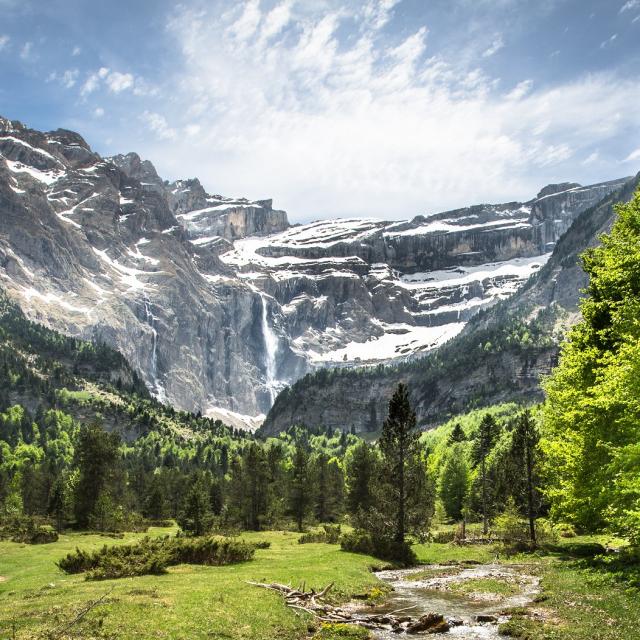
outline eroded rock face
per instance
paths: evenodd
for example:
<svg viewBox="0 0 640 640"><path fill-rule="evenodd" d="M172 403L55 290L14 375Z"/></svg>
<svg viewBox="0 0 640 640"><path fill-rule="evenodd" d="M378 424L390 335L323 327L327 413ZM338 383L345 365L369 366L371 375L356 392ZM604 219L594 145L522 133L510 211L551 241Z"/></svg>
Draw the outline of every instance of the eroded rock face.
<svg viewBox="0 0 640 640"><path fill-rule="evenodd" d="M0 282L32 318L69 334L106 341L120 350L140 372L154 394L181 408L204 411L232 411L253 416L266 412L280 389L308 372L324 366L351 366L414 358L435 348L461 331L467 321L481 309L513 294L523 282L545 264L552 246L569 224L595 201L618 187L618 181L584 188L574 184L548 186L531 202L478 206L396 222L376 220L328 220L290 228L286 213L273 208L271 200L254 201L208 194L198 179L164 182L151 163L133 153L103 159L77 134L64 130L42 133L0 118ZM353 421L357 429L365 429L368 418ZM338 412L327 423L339 422ZM364 409L370 414L368 395Z"/></svg>

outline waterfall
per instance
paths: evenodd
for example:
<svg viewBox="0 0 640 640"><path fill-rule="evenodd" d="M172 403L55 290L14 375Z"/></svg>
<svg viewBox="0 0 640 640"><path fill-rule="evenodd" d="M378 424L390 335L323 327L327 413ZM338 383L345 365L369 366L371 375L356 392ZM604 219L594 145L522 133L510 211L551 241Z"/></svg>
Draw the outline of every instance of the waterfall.
<svg viewBox="0 0 640 640"><path fill-rule="evenodd" d="M278 338L269 322L267 301L265 295L261 293L262 315L262 329L265 353L264 360L266 379L266 384L270 397L270 404L272 405L274 401L277 383L276 374L276 359L278 348Z"/></svg>
<svg viewBox="0 0 640 640"><path fill-rule="evenodd" d="M151 329L152 341L152 347L151 370L150 374L153 384L153 394L159 402L166 402L166 394L163 386L158 379L157 370L157 348L158 334L155 325L156 318L153 314L148 296L145 293L144 298L144 305L147 323Z"/></svg>

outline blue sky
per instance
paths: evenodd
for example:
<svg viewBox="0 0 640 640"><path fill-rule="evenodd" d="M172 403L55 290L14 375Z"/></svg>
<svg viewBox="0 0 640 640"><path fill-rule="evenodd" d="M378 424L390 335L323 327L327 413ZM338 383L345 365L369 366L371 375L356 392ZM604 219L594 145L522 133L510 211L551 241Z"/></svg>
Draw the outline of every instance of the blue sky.
<svg viewBox="0 0 640 640"><path fill-rule="evenodd" d="M588 183L637 173L640 163L640 0L248 0L170 1L0 0L0 114L40 129L68 128L79 131L95 149L104 155L134 150L153 161L163 178L199 177L209 192L255 198L270 197L296 221L344 215L401 218L475 203L529 199L545 183L571 180Z"/></svg>

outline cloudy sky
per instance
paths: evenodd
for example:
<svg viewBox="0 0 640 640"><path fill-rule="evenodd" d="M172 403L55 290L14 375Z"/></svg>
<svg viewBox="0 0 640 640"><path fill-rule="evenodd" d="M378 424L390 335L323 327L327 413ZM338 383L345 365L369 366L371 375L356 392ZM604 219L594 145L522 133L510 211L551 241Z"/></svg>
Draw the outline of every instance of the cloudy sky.
<svg viewBox="0 0 640 640"><path fill-rule="evenodd" d="M571 180L588 183L637 173L640 163L640 0L187 0L180 4L167 0L0 0L0 114L39 129L67 128L79 131L98 152L108 154L133 150L153 161L162 177L199 177L209 192L256 198L270 197L296 221L344 215L401 218L476 203L530 199L545 183Z"/></svg>

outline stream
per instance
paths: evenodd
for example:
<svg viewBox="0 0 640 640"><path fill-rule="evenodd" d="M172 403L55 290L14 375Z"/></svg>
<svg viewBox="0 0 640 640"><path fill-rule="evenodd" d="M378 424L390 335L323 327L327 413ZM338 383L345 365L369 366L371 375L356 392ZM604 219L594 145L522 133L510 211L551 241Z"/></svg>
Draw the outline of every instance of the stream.
<svg viewBox="0 0 640 640"><path fill-rule="evenodd" d="M451 626L449 631L441 635L471 640L499 637L498 624L509 619L502 613L509 608L526 606L532 602L539 589L539 578L522 572L525 567L518 565L485 564L468 566L428 565L410 569L379 571L376 576L393 588L383 604L366 608L366 613L393 613L417 618L432 612L443 615ZM514 593L502 596L489 593L458 593L451 591L467 582L481 579L493 579L512 585ZM373 638L385 640L398 637L397 631L373 631ZM493 616L496 621L478 622L476 616Z"/></svg>

